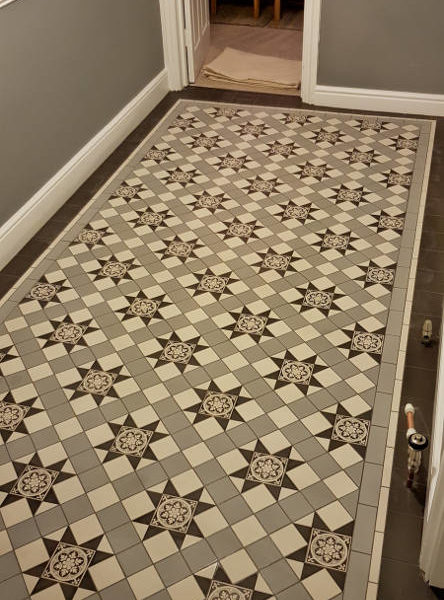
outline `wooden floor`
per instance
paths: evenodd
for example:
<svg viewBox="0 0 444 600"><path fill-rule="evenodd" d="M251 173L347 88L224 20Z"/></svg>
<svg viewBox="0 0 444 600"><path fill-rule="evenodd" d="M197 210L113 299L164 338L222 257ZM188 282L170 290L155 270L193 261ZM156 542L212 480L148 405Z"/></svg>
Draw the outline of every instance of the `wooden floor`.
<svg viewBox="0 0 444 600"><path fill-rule="evenodd" d="M417 429L431 435L434 393L438 347L425 348L419 343L421 327L425 318L431 318L436 332L439 328L444 294L444 118L437 118L436 134L416 282L404 379L402 402L410 401L417 407L416 422ZM378 600L421 600L437 598L444 598L444 590L432 590L423 582L417 565L419 553L423 519L423 511L426 488L427 463L420 473L417 487L413 492L405 489L406 459L405 424L401 412L400 417L392 478ZM38 255L45 249L136 147L164 114L180 98L187 98L286 107L305 108L299 98L289 96L267 95L255 93L227 91L192 87L178 93L170 93L142 123L115 151L0 273L0 296L7 292L27 269Z"/></svg>

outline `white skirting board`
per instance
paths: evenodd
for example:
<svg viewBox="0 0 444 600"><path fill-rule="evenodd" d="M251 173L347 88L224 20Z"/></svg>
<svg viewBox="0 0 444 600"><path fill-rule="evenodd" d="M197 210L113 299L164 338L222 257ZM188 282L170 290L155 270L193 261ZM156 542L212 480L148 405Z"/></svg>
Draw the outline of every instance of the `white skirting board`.
<svg viewBox="0 0 444 600"><path fill-rule="evenodd" d="M403 113L411 115L444 116L444 95L394 91L339 87L320 85L315 85L314 89L305 102L319 106L367 111Z"/></svg>
<svg viewBox="0 0 444 600"><path fill-rule="evenodd" d="M165 68L140 92L99 132L78 152L0 228L0 270L5 266L69 198L88 177L92 174L163 98L169 92L168 75Z"/></svg>

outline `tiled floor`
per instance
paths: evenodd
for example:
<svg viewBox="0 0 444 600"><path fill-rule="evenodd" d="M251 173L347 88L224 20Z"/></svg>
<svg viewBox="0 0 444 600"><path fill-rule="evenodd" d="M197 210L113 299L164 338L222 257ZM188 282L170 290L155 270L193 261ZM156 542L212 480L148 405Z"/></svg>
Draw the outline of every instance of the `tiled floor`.
<svg viewBox="0 0 444 600"><path fill-rule="evenodd" d="M411 136L409 129L374 133L372 138L347 116L330 125L342 132L341 137L306 133L327 127L315 119L302 127L260 114L274 140L289 135L292 161L255 137L260 129L235 125L251 119L247 107L229 121L198 105L192 116L207 126L192 128L210 133L212 150L195 143L185 130L166 132L170 159L183 167L181 172L157 162L163 153L153 152L136 168L122 173L127 189L104 195L101 216L84 213L84 231L66 248L55 272L51 261L41 268L47 278L33 293L55 292L55 296L25 300L7 328L21 352L7 347L4 377L13 394L2 399L19 410L20 426L3 432L8 451L2 514L17 554L7 553L3 562L9 575L4 587L12 597L27 597L18 570L25 572L28 585L38 597L82 597L99 588L101 597L216 598L235 582L245 598L338 598L347 572L345 598L366 597L360 578L370 568L365 546L374 532L362 530L378 500L370 493L383 460L380 451L384 427L375 423L367 437L382 342L389 335L392 350L398 324L387 317L391 287L372 283L372 273L392 273L400 242L409 236L409 214L402 239L399 231L408 190L393 189L378 173L409 164L413 154L374 141ZM365 135L378 152L363 155L340 153L359 146ZM366 444L368 468L364 476L357 522L353 529ZM353 191L365 183L358 194L334 188L348 180ZM417 179L419 185L424 139L420 139ZM418 188L412 187L409 210L419 198ZM371 339L375 347L368 353L360 342ZM402 264L398 262L397 285L402 285ZM393 364L384 346L382 361ZM231 172L241 163L251 171Z"/></svg>

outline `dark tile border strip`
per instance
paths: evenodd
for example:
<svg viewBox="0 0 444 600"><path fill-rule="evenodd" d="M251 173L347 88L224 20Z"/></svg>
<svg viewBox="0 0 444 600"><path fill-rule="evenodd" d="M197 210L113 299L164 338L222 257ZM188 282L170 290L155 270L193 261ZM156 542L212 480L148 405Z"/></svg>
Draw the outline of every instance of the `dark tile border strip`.
<svg viewBox="0 0 444 600"><path fill-rule="evenodd" d="M418 429L430 434L432 427L434 395L438 347L424 348L419 342L422 323L425 317L432 318L435 330L439 330L444 294L444 118L437 118L435 140L415 287L402 392L402 402L411 401L417 409L416 420ZM406 460L405 423L401 409L399 418L380 575L379 600L403 600L413 597L417 600L444 598L444 590L433 590L423 582L418 566L427 476L427 454L425 457L416 488L412 491L405 489ZM315 110L330 110L326 107L307 106L297 97L189 87L181 92L169 94L88 179L0 273L0 297L6 294L33 263L36 256L42 254L120 165L134 150L178 99L192 99ZM422 116L397 114L393 116L413 118ZM337 112L351 113L356 111L333 109Z"/></svg>

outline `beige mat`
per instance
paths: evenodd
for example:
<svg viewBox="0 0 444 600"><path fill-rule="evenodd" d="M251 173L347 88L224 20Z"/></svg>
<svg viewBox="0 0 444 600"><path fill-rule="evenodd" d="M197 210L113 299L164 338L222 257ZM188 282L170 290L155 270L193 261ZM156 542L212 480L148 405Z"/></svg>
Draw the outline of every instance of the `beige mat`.
<svg viewBox="0 0 444 600"><path fill-rule="evenodd" d="M280 88L297 90L300 86L302 62L298 61L254 54L226 47L223 52L212 61L203 67L202 73L206 78L216 81L239 83L245 83L251 86Z"/></svg>

